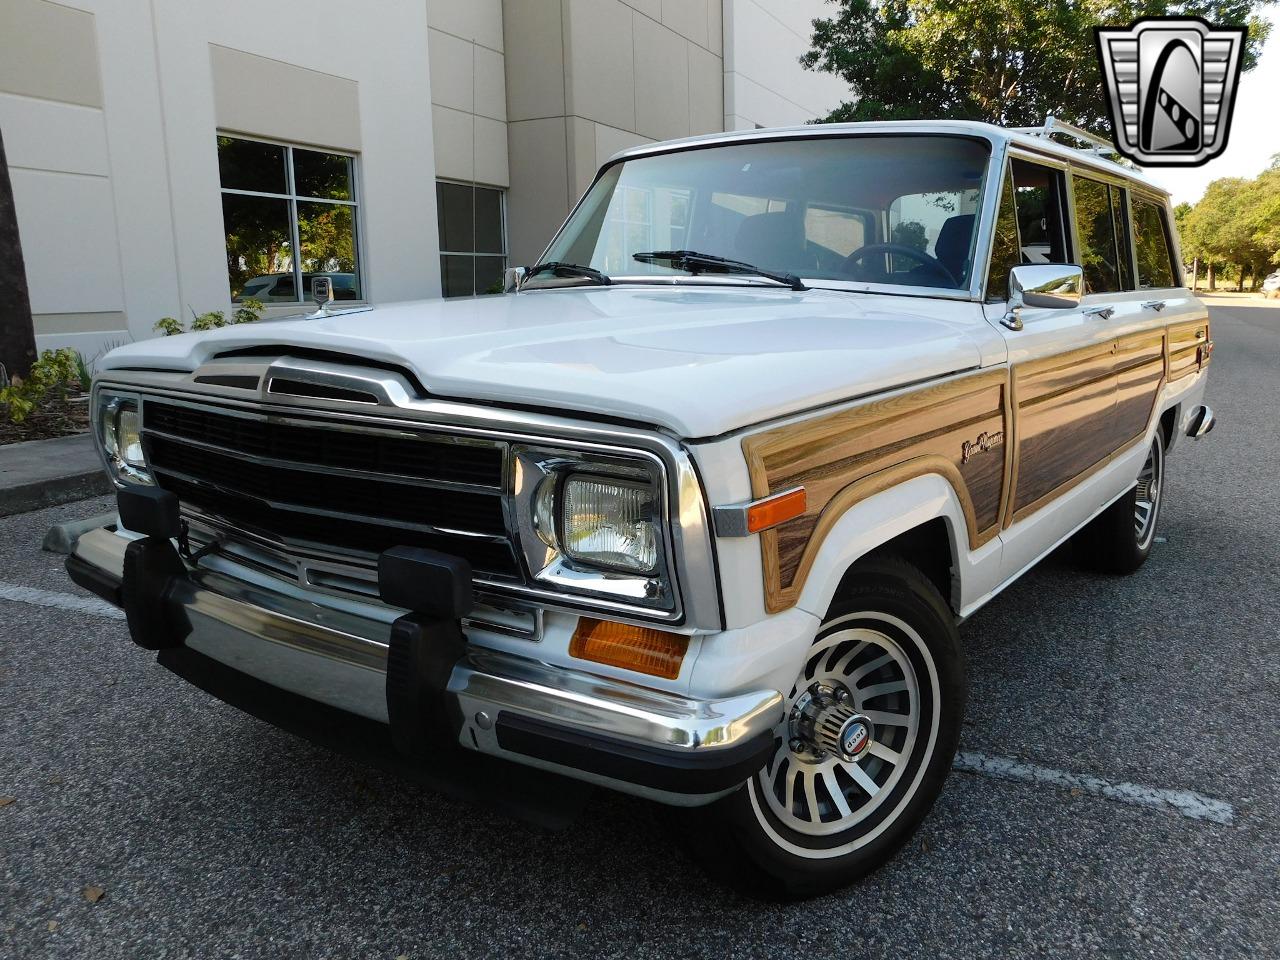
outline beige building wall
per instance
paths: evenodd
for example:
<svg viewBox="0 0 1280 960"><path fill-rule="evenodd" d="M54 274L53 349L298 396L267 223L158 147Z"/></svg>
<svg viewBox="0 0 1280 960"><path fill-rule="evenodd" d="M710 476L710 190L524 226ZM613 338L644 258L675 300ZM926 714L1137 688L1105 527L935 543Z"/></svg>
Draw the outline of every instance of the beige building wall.
<svg viewBox="0 0 1280 960"><path fill-rule="evenodd" d="M42 0L5 0L0 5L0 129L4 137L38 343L46 347L53 339L94 354L104 341L126 339L126 297L98 47L98 32L94 14Z"/></svg>
<svg viewBox="0 0 1280 960"><path fill-rule="evenodd" d="M798 125L822 118L849 96L848 86L834 75L803 70L797 60L810 49L813 19L833 17L836 12L825 0L723 0L726 43L724 54L725 86L725 130Z"/></svg>
<svg viewBox="0 0 1280 960"><path fill-rule="evenodd" d="M721 0L503 0L503 17L507 63L508 140L511 176L508 200L509 248L511 263L532 263L605 160L620 149L639 143L723 130L723 32Z"/></svg>
<svg viewBox="0 0 1280 960"><path fill-rule="evenodd" d="M427 0L432 120L436 174L440 178L503 187L509 186L506 74L501 0Z"/></svg>

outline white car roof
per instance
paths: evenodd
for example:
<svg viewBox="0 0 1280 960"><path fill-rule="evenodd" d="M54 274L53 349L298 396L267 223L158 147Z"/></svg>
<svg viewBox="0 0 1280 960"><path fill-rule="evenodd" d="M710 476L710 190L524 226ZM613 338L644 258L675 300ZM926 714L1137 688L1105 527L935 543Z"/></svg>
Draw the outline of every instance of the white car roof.
<svg viewBox="0 0 1280 960"><path fill-rule="evenodd" d="M1167 197L1168 191L1150 181L1140 170L1122 165L1096 153L1054 141L1049 138L978 121L928 120L819 124L723 132L639 145L618 152L608 162L684 149L701 145L725 144L755 140L796 139L874 133L912 134L923 133L980 136L998 147L1009 144L1084 166L1139 184L1150 192Z"/></svg>

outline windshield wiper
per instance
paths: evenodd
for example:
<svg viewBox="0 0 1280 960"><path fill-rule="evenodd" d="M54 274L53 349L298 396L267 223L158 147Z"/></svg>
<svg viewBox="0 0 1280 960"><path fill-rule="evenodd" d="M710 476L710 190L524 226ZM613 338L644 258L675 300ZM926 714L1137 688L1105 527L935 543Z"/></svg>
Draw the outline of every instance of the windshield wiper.
<svg viewBox="0 0 1280 960"><path fill-rule="evenodd" d="M530 267L526 273L526 279L531 278L535 275L542 272L549 272L558 277L584 277L602 285L611 285L613 281L608 275L589 266L560 261L548 261Z"/></svg>
<svg viewBox="0 0 1280 960"><path fill-rule="evenodd" d="M787 272L772 271L744 262L689 250L663 250L635 253L632 258L643 263L663 263L696 276L700 273L710 273L760 276L786 285L797 291L804 291L808 289L797 275Z"/></svg>

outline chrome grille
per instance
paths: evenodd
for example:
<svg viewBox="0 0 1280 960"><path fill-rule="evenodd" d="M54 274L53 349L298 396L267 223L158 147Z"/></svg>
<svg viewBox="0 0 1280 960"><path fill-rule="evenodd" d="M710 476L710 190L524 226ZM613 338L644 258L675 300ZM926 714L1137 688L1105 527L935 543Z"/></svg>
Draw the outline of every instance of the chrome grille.
<svg viewBox="0 0 1280 960"><path fill-rule="evenodd" d="M150 398L143 402L143 445L157 484L177 494L185 509L211 522L253 534L282 546L341 551L371 558L394 545L424 546L467 559L481 576L515 581L520 574L506 528L502 499L505 445L498 441L454 437L437 433L373 428L340 421L272 418Z"/></svg>

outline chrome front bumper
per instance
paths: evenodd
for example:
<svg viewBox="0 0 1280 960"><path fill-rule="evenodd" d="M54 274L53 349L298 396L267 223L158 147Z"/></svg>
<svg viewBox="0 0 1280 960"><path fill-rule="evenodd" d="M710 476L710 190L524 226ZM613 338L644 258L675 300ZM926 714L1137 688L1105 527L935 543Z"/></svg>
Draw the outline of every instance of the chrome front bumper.
<svg viewBox="0 0 1280 960"><path fill-rule="evenodd" d="M780 693L766 690L715 700L698 700L471 645L453 668L445 696L461 718L458 745L668 803L687 805L709 802L748 778L772 750L773 729L783 713ZM182 645L243 674L332 708L387 724L386 677L391 624L263 588L226 574L201 568L174 582L167 601L180 607L189 628ZM74 580L118 605L128 539L104 528L82 535L67 566Z"/></svg>

